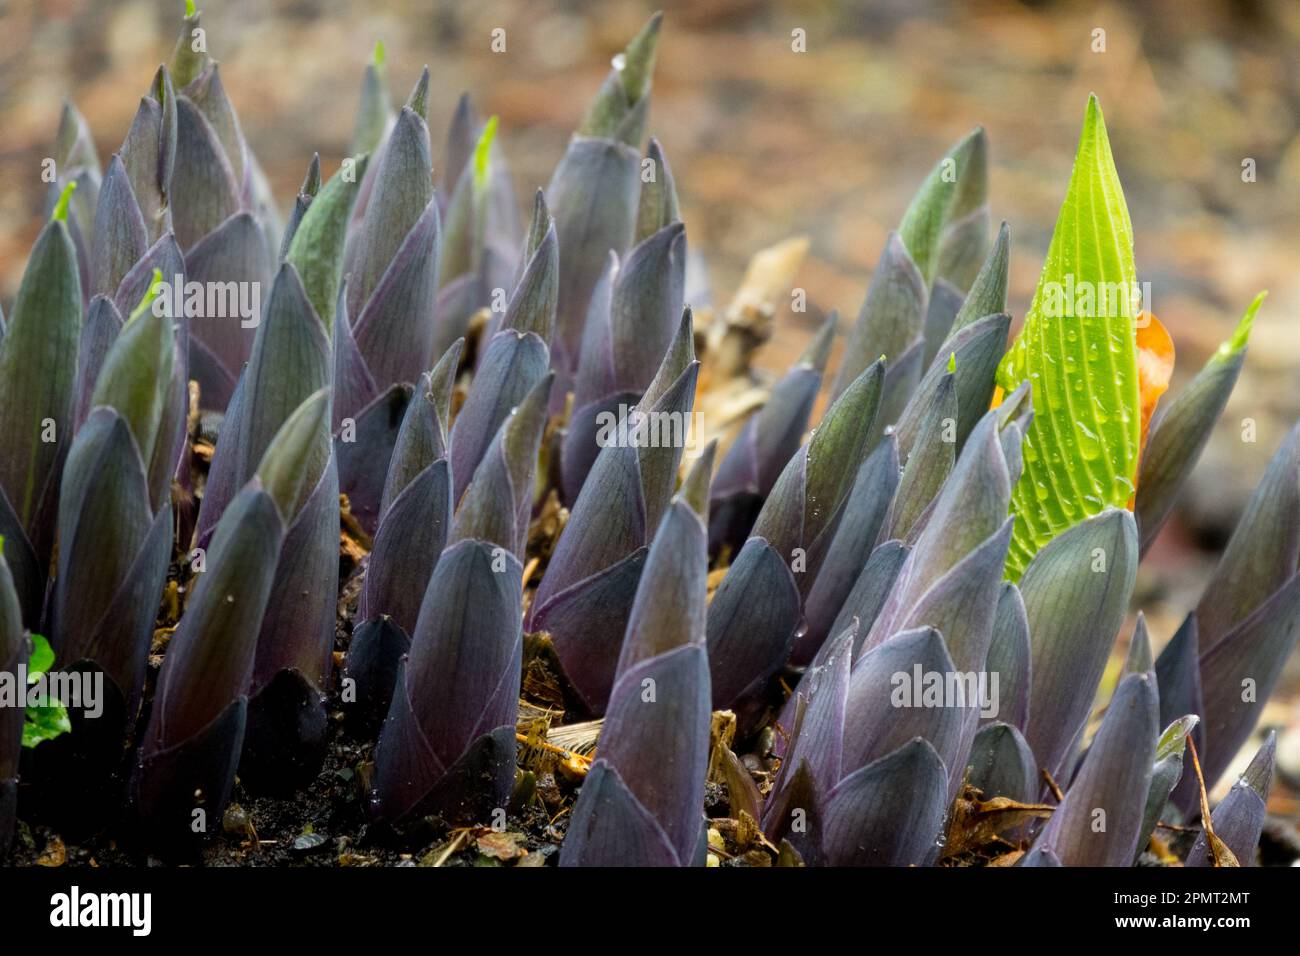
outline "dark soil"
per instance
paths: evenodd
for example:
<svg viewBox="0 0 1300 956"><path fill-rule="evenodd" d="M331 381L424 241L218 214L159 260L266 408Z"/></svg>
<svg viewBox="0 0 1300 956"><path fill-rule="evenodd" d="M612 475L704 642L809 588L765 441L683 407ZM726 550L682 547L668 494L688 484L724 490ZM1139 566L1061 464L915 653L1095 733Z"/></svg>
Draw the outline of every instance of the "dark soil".
<svg viewBox="0 0 1300 956"><path fill-rule="evenodd" d="M237 780L230 803L216 828L220 831L204 845L197 856L160 858L142 850L136 839L130 809L124 806L100 829L74 841L53 823L37 822L27 806L21 806L11 865L147 866L178 862L210 866L344 866L499 865L533 854L527 865L542 865L556 854L563 831L551 826L541 786L532 800L512 808L502 832L481 828L453 830L434 818L425 821L416 831L400 835L370 824L365 801L374 741L358 739L346 727L337 685L331 695L328 751L323 766L310 785L286 796L255 795ZM562 791L552 778L547 785L558 800L571 801L571 788Z"/></svg>

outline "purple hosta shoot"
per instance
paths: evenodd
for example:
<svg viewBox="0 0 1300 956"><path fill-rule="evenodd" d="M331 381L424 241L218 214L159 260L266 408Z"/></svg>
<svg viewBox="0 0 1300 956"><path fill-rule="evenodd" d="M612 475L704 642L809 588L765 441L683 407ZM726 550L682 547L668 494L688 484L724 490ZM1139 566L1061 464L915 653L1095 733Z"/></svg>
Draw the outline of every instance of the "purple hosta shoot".
<svg viewBox="0 0 1300 956"><path fill-rule="evenodd" d="M1159 406L1149 426L1147 443L1141 455L1134 510L1140 532L1142 554L1146 553L1171 513L1183 486L1209 440L1212 428L1218 420L1232 392L1246 357L1249 334L1266 293L1260 293L1252 302L1230 338L1223 342L1188 385L1168 403Z"/></svg>
<svg viewBox="0 0 1300 956"><path fill-rule="evenodd" d="M465 334L474 312L487 307L498 325L506 304L505 297L515 284L520 263L519 239L521 230L512 179L497 138L498 118L494 116L481 123L467 97L462 99L449 133L448 160L459 164L454 170L450 167L444 172L446 195L439 194L445 225L439 290L437 300L437 328L434 343L435 350L444 349L455 338ZM462 136L473 133L472 151L464 157ZM544 215L541 226L544 233L547 221Z"/></svg>
<svg viewBox="0 0 1300 956"><path fill-rule="evenodd" d="M747 420L720 464L711 489L710 514L710 552L716 555L724 545L736 552L743 545L763 504L789 460L800 447L819 391L839 315L832 311L797 362L773 387L764 406Z"/></svg>
<svg viewBox="0 0 1300 956"><path fill-rule="evenodd" d="M17 806L19 764L23 738L24 709L16 706L0 706L0 860L6 855L13 837ZM23 624L22 611L12 575L5 557L5 540L0 537L0 673L15 681L21 665L26 664L31 652L31 645Z"/></svg>
<svg viewBox="0 0 1300 956"><path fill-rule="evenodd" d="M407 407L389 467L377 531L368 561L344 675L351 683L348 716L358 728L374 732L387 713L399 662L408 651L424 592L450 532L452 516L451 474L446 450L452 386L464 343L458 339L431 372L424 374Z"/></svg>
<svg viewBox="0 0 1300 956"><path fill-rule="evenodd" d="M1162 696L1176 696L1181 706L1195 709L1202 719L1197 738L1207 787L1212 787L1251 735L1300 635L1300 508L1300 434L1299 425L1288 434L1269 463L1189 621L1161 655L1155 669L1169 689L1162 684ZM1173 800L1185 817L1195 816L1199 806L1198 794L1185 777ZM1191 655L1196 655L1196 675L1191 674Z"/></svg>
<svg viewBox="0 0 1300 956"><path fill-rule="evenodd" d="M897 488L900 474L897 440L892 435L884 437L860 466L822 566L804 602L804 628L792 650L792 662L798 665L806 665L813 659L830 634L843 632L853 616L858 616L863 628L869 629L878 604L868 617L863 603L870 600L868 594L879 594L881 602L893 578L879 586L867 582L882 580L874 574L863 581L862 572L873 554ZM901 542L894 542L898 550L901 554Z"/></svg>
<svg viewBox="0 0 1300 956"><path fill-rule="evenodd" d="M0 459L0 535L6 539L6 558L27 627L35 628L39 622L49 562L54 544L58 492L64 455L73 429L76 378L83 305L76 250L67 222L70 198L77 186L70 182L32 249L0 346Z"/></svg>
<svg viewBox="0 0 1300 956"><path fill-rule="evenodd" d="M290 257L280 268L266 302L249 363L240 378L221 427L198 522L197 546L206 549L233 493L245 487L275 448L274 441L309 398L324 391L325 398L310 407L326 417L299 415L298 428L318 430L302 439L308 451L301 459L303 492L279 514L285 525L285 559L277 566L275 584L261 627L256 670L252 678L244 774L254 787L282 788L311 775L323 755L325 723L323 695L330 674L338 574L339 482L336 458L330 438L330 385L333 368L329 333ZM303 236L317 203L313 201L294 238Z"/></svg>
<svg viewBox="0 0 1300 956"><path fill-rule="evenodd" d="M377 162L373 188L368 196L362 221L349 240L344 269L350 274L346 301L352 336L378 391L382 391L397 383L413 383L434 361L435 303L438 285L441 233L439 210L433 194L431 147L426 119L428 74L426 69L400 112Z"/></svg>
<svg viewBox="0 0 1300 956"><path fill-rule="evenodd" d="M720 707L743 707L741 722L748 725L762 711L756 704L767 682L787 660L797 638L802 614L802 602L826 555L856 475L880 401L885 363L878 361L869 366L833 404L809 439L789 459L765 502L746 541L717 589L709 608L708 641L714 703Z"/></svg>
<svg viewBox="0 0 1300 956"><path fill-rule="evenodd" d="M76 183L69 205L68 228L77 251L83 297L89 298L92 287L90 272L89 241L95 235L94 220L103 173L91 131L85 119L70 101L65 100L60 117L53 154L55 179L50 183L46 201L47 214L55 208L69 183Z"/></svg>
<svg viewBox="0 0 1300 956"><path fill-rule="evenodd" d="M641 399L676 331L684 303L687 250L684 224L675 218L659 223L663 216L676 213L676 197L665 194L674 184L659 180L658 171L667 168L657 142L645 162L655 174L655 180L642 183L643 207L639 225L656 228L623 256L611 251L591 295L584 326L574 388L574 409L562 447L562 483L565 501L574 502L600 449L601 420L622 414Z"/></svg>
<svg viewBox="0 0 1300 956"><path fill-rule="evenodd" d="M832 394L839 395L877 356L886 355L894 377L888 384L883 423L892 423L916 385L925 355L925 328L931 282L943 275L960 293L972 278L972 265L984 262L987 245L988 215L984 197L987 190L987 141L983 130L978 127L951 148L920 186L895 233L890 235L874 272L868 294L850 334Z"/></svg>
<svg viewBox="0 0 1300 956"><path fill-rule="evenodd" d="M285 524L285 536L271 594L263 617L249 690L248 721L240 767L241 778L251 789L286 790L312 779L324 758L326 743L326 695L331 683L338 572L339 498L335 461L329 434L330 393L325 388L312 394L291 414L269 445L256 474L273 495L278 487L292 485L291 492L276 500Z"/></svg>
<svg viewBox="0 0 1300 956"><path fill-rule="evenodd" d="M187 279L207 289L237 290L237 298L206 295L188 311L191 327L188 355L189 376L199 382L202 407L220 412L227 407L244 364L248 362L275 270L275 255L281 244L280 217L266 177L245 138L235 110L226 93L218 65L193 38L201 28L199 13L185 19L170 63L176 101L171 105L175 161L162 188L176 238L185 255Z"/></svg>
<svg viewBox="0 0 1300 956"><path fill-rule="evenodd" d="M892 675L920 665L942 673L953 670L941 636L932 627L903 632L853 662L857 621L832 641L822 663L809 671L799 689L790 745L766 805L763 823L770 840L787 840L805 863L812 865L923 865L937 856L940 833L948 803L948 771L942 754L951 754L960 730L961 710L953 707L893 706L889 686Z"/></svg>
<svg viewBox="0 0 1300 956"><path fill-rule="evenodd" d="M274 485L255 475L225 509L211 539L204 572L198 576L180 626L173 635L159 675L150 716L138 754L131 786L132 801L150 842L164 848L184 847L217 828L232 788L245 737L249 687L254 671L262 621L272 593L286 528L283 514L295 506L303 483L294 475L311 449L309 442L273 452L282 462L269 461L263 473ZM300 420L291 422L296 439L308 438Z"/></svg>
<svg viewBox="0 0 1300 956"><path fill-rule="evenodd" d="M639 211L641 155L640 148L646 129L653 69L662 16L657 12L617 58L556 168L546 192L555 215L560 253L560 277L557 333L553 357L556 367L569 377L576 374L589 304L612 251L621 258L633 242Z"/></svg>
<svg viewBox="0 0 1300 956"><path fill-rule="evenodd" d="M1104 719L1060 805L1055 810L1035 842L1035 849L1049 850L1064 866L1129 866L1137 851L1150 784L1158 734L1156 690L1152 674L1128 673L1121 680L1108 705Z"/></svg>
<svg viewBox="0 0 1300 956"><path fill-rule="evenodd" d="M1270 731L1264 743L1241 775L1211 814L1211 828L1216 839L1212 842L1204 828L1193 845L1184 865L1191 867L1232 865L1231 859L1241 866L1256 866L1257 850L1266 814L1266 803L1273 778L1276 758L1276 731Z"/></svg>
<svg viewBox="0 0 1300 956"><path fill-rule="evenodd" d="M692 316L688 308L655 376L636 407L600 451L573 509L530 607L529 631L548 631L566 675L583 708L594 714L603 713L613 684L620 648L650 540L669 502L689 431L699 364L694 357ZM637 422L645 423L658 440L638 437Z"/></svg>
<svg viewBox="0 0 1300 956"><path fill-rule="evenodd" d="M385 474L373 465L375 460L389 461L413 386L447 346L435 352L437 295L442 244L440 214L432 183L432 156L426 119L429 76L426 67L375 157L366 165L342 259L343 275L332 327L334 377L337 384L333 422L336 436L340 489L347 494L353 514L368 534L375 533Z"/></svg>
<svg viewBox="0 0 1300 956"><path fill-rule="evenodd" d="M372 809L378 818L399 829L432 814L454 823L491 820L493 811L505 809L515 773L515 729L522 662L522 552L532 500L533 476L554 375L546 375L502 424L494 441L477 470L454 519L450 544L439 558L427 587L411 640L410 651L399 668L388 715L376 751Z"/></svg>
<svg viewBox="0 0 1300 956"><path fill-rule="evenodd" d="M558 252L554 225L540 190L536 195L524 267L498 331L488 341L478 361L470 391L451 431L450 452L454 502L459 501L505 418L547 373L550 365L549 343L555 326L558 267Z"/></svg>
<svg viewBox="0 0 1300 956"><path fill-rule="evenodd" d="M560 862L562 866L678 866L703 865L707 840L701 809L708 766L711 699L705 646L707 557L707 500L714 445L695 462L655 533L635 594L593 766L587 775L567 829Z"/></svg>
<svg viewBox="0 0 1300 956"><path fill-rule="evenodd" d="M165 279L155 270L155 283L126 321L105 356L91 396L89 414L73 438L63 471L59 502L57 569L46 625L59 670L102 675L107 699L97 701L94 712L70 709L75 732L50 746L78 757L81 785L93 784L118 762L118 751L133 728L138 713L159 602L171 554L172 536L171 480L180 438L171 424L185 411L174 407L181 399L173 387L172 368L182 360L176 325L165 300ZM156 459L166 463L162 469L149 468Z"/></svg>

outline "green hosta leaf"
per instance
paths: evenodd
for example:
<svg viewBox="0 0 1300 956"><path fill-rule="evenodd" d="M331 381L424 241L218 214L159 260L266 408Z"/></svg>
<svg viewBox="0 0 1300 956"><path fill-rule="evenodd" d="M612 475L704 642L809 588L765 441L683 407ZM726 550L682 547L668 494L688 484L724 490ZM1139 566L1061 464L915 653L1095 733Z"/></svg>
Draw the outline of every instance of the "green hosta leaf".
<svg viewBox="0 0 1300 956"><path fill-rule="evenodd" d="M154 302L162 289L163 278L160 270L155 269L152 282L143 299L128 319L106 356L92 395L91 406L110 406L117 410L129 425L143 464L151 460L170 387L175 348L172 317L155 312Z"/></svg>
<svg viewBox="0 0 1300 956"><path fill-rule="evenodd" d="M1156 750L1156 760L1158 761L1181 755L1185 747L1186 739L1199 721L1199 717L1195 715L1185 715L1172 722L1163 732L1158 740Z"/></svg>
<svg viewBox="0 0 1300 956"><path fill-rule="evenodd" d="M1008 392L1026 379L1031 383L1035 417L1024 439L1024 471L1012 495L1012 513L1018 518L1007 564L1007 577L1016 581L1036 552L1057 534L1110 506L1126 507L1132 495L1139 447L1140 407L1135 328L1137 283L1132 247L1132 228L1096 96L1090 98L1067 195L1060 211L1043 270L1022 331L999 366L997 383Z"/></svg>
<svg viewBox="0 0 1300 956"><path fill-rule="evenodd" d="M343 169L328 181L305 212L288 249L286 260L297 268L308 297L328 332L332 334L334 314L342 274L345 236L369 157L362 155L353 159L351 173L345 177Z"/></svg>
<svg viewBox="0 0 1300 956"><path fill-rule="evenodd" d="M578 131L578 135L610 139L637 147L643 137L650 89L662 17L657 11L630 42L623 53L614 58L612 67Z"/></svg>
<svg viewBox="0 0 1300 956"><path fill-rule="evenodd" d="M287 524L295 518L311 493L330 451L329 423L330 419L330 393L328 388L321 388L303 401L280 428L259 465L258 474L264 488L275 502Z"/></svg>
<svg viewBox="0 0 1300 956"><path fill-rule="evenodd" d="M185 5L184 21L173 51L171 66L173 81L178 88L186 86L200 74L209 61L209 57L204 49L195 49L195 31L201 28L200 14L192 0L186 0Z"/></svg>
<svg viewBox="0 0 1300 956"><path fill-rule="evenodd" d="M59 704L27 705L23 727L22 745L30 749L45 740L54 738L71 731L71 724L65 707ZM29 685L47 671L54 661L55 655L46 638L36 634L31 634L32 649L28 664L27 675Z"/></svg>
<svg viewBox="0 0 1300 956"><path fill-rule="evenodd" d="M489 164L491 157L491 149L497 133L499 122L498 117L494 115L489 118L485 124L475 149L473 157L473 168L474 186L476 197L486 190L488 183Z"/></svg>
<svg viewBox="0 0 1300 956"><path fill-rule="evenodd" d="M46 638L37 634L32 634L30 638L32 642L32 650L29 658L27 671L29 683L34 679L47 672L55 660L54 652Z"/></svg>
<svg viewBox="0 0 1300 956"><path fill-rule="evenodd" d="M65 707L56 705L31 705L26 708L26 715L23 727L22 746L31 748L46 740L52 739L71 731L71 724Z"/></svg>
<svg viewBox="0 0 1300 956"><path fill-rule="evenodd" d="M75 184L70 183L32 249L0 350L0 484L19 522L31 533L40 518L37 513L50 476L57 465L59 442L70 435L83 305L76 251L66 221L68 201Z"/></svg>
<svg viewBox="0 0 1300 956"><path fill-rule="evenodd" d="M935 276L938 265L939 243L952 218L969 213L983 201L987 148L985 132L978 126L948 151L931 172L918 190L900 222L898 234L928 284Z"/></svg>

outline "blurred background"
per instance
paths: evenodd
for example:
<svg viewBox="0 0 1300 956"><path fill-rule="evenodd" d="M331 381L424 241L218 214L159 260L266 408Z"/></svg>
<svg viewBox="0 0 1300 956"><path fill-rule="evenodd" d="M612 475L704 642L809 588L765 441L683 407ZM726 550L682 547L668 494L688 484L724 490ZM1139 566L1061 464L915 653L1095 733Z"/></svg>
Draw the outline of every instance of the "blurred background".
<svg viewBox="0 0 1300 956"><path fill-rule="evenodd" d="M655 77L651 124L675 171L691 248L706 258L714 299L725 303L754 251L796 233L811 237L811 255L799 280L815 310L782 317L760 364L779 370L793 359L821 309L855 317L880 248L927 171L951 142L978 123L991 137L991 213L1012 226L1011 312L1020 317L1028 304L1064 191L1088 92L1099 94L1135 226L1138 269L1179 349L1174 392L1228 334L1256 290L1270 289L1235 396L1177 514L1141 573L1138 599L1162 645L1190 607L1267 460L1300 412L1300 271L1296 267L1300 195L1300 4L1287 0L1116 3L905 0L776 3L759 0L604 0L589 3L530 0L214 0L200 5L209 45L248 137L287 212L313 150L331 174L350 138L361 73L376 40L385 41L393 100L401 102L425 62L431 68L430 115L436 150L459 93L469 90L483 114L498 114L519 197L544 184L615 54L657 5L667 12ZM89 121L103 160L117 149L156 65L171 54L184 0L0 0L0 304L10 306L42 214L41 159L50 153L62 99L69 96ZM1275 720L1296 726L1300 667L1294 667ZM1242 442L1242 419L1257 422L1257 442ZM506 30L506 52L490 49L495 28ZM791 50L795 29L806 31L806 53ZM1248 159L1256 181L1242 181Z"/></svg>

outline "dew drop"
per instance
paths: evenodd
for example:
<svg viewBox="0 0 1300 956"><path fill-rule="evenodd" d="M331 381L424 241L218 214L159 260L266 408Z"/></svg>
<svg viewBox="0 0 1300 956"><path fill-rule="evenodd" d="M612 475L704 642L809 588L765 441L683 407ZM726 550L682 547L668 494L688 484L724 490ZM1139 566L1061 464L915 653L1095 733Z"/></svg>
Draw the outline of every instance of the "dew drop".
<svg viewBox="0 0 1300 956"><path fill-rule="evenodd" d="M1100 442L1097 435L1081 422L1076 422L1076 426L1079 436L1079 446L1080 452L1084 459L1089 461L1096 460L1100 454Z"/></svg>
<svg viewBox="0 0 1300 956"><path fill-rule="evenodd" d="M1107 424L1109 420L1109 413L1104 403L1098 395L1093 395L1092 401L1094 408L1094 416L1096 423L1100 426Z"/></svg>

